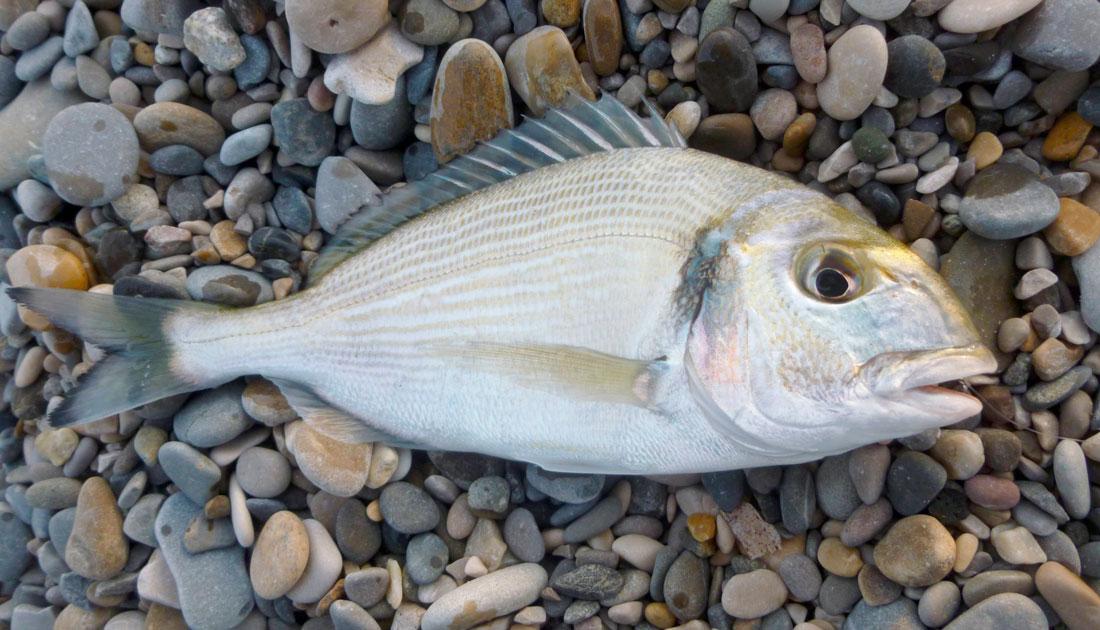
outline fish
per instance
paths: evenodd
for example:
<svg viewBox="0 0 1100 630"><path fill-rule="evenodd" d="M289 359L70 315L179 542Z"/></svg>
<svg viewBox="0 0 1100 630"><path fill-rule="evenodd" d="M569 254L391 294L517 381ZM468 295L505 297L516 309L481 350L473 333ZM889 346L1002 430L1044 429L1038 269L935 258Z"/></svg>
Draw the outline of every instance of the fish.
<svg viewBox="0 0 1100 630"><path fill-rule="evenodd" d="M306 288L281 300L246 308L55 289L12 288L10 297L106 353L47 416L54 427L93 421L169 396L207 389L250 375L274 382L304 424L338 442L478 453L526 462L554 472L657 475L706 472L805 462L968 419L981 412L981 400L948 384L993 372L997 363L947 283L918 256L873 223L785 176L688 147L679 133L651 109L645 118L607 95L592 101L576 97L540 118L528 118L420 180L370 200L337 231L312 265Z"/></svg>

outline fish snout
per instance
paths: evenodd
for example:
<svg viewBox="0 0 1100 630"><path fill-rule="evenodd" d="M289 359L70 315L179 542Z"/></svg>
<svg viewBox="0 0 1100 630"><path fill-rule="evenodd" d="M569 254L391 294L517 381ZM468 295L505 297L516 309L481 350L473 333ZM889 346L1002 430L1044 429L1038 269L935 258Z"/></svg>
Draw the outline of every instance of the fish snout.
<svg viewBox="0 0 1100 630"><path fill-rule="evenodd" d="M970 345L923 350L885 352L874 356L859 367L857 374L869 390L880 396L889 396L920 388L994 372L998 365L992 352L983 344L975 343Z"/></svg>

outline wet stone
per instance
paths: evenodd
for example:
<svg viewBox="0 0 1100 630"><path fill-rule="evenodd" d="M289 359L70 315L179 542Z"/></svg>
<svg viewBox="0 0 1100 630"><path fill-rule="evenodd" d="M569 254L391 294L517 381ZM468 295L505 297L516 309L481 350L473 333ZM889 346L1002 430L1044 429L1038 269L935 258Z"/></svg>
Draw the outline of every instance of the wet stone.
<svg viewBox="0 0 1100 630"><path fill-rule="evenodd" d="M440 63L433 92L431 111L431 137L437 160L442 163L472 149L478 141L491 139L501 130L512 126L514 116L505 68L496 52L487 44L479 40L467 39L449 48Z"/></svg>
<svg viewBox="0 0 1100 630"><path fill-rule="evenodd" d="M331 153L335 140L335 128L332 117L325 113L314 110L306 99L301 98L281 102L272 108L271 119L275 140L279 146L281 152L294 161L305 166L317 166Z"/></svg>

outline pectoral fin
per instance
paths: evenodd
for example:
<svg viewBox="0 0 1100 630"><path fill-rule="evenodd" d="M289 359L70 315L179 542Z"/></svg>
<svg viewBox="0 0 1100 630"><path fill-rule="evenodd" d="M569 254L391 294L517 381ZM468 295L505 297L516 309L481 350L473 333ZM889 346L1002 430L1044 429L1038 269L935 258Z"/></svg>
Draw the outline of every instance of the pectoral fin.
<svg viewBox="0 0 1100 630"><path fill-rule="evenodd" d="M335 440L346 443L356 443L379 442L398 447L419 448L408 444L403 440L369 425L365 422L326 402L305 386L281 379L269 379L280 389L292 409L312 428Z"/></svg>
<svg viewBox="0 0 1100 630"><path fill-rule="evenodd" d="M621 403L650 408L656 406L660 379L670 368L664 359L648 361L623 358L584 348L556 345L513 345L488 342L467 342L436 347L437 353L465 369L476 370L503 376L522 386L580 400Z"/></svg>

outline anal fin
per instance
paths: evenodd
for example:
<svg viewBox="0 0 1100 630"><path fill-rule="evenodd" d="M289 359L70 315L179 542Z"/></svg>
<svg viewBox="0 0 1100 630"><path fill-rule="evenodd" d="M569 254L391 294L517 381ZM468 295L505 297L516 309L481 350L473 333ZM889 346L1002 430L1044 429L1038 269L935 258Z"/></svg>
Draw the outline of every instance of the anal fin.
<svg viewBox="0 0 1100 630"><path fill-rule="evenodd" d="M380 430L324 401L307 387L287 380L270 378L283 394L291 408L312 428L335 440L346 443L380 442L396 447L421 448L402 439Z"/></svg>
<svg viewBox="0 0 1100 630"><path fill-rule="evenodd" d="M669 364L662 358L654 360L638 360L619 357L586 348L560 345L515 345L490 342L468 342L435 346L436 353L465 368L496 374L507 378L524 387L544 391L579 400L617 403L652 408L658 406L661 377L669 371Z"/></svg>

